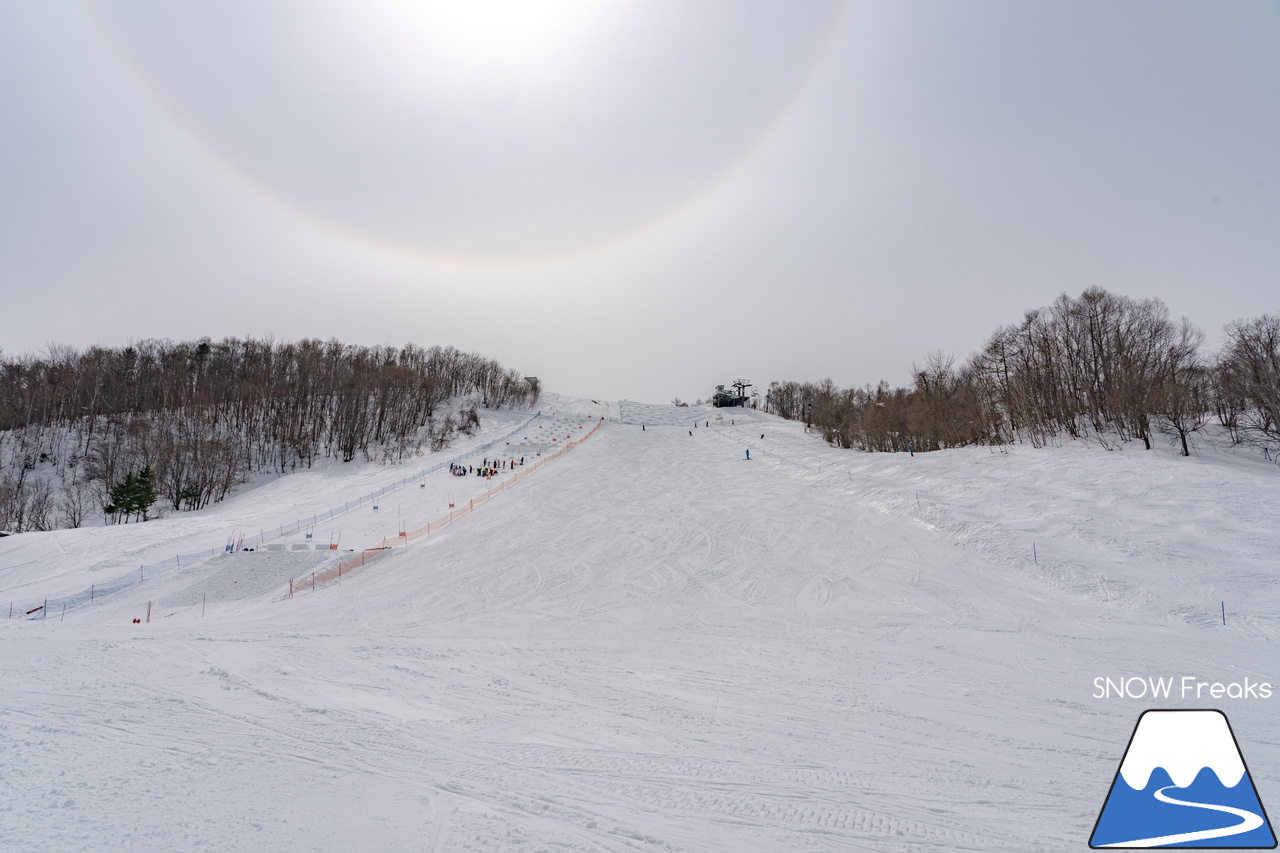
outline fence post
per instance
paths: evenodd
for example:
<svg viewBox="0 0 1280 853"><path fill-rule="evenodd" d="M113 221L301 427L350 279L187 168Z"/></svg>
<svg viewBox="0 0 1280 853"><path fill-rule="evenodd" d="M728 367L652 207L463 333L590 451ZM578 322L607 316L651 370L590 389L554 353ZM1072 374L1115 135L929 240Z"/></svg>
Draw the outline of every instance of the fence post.
<svg viewBox="0 0 1280 853"><path fill-rule="evenodd" d="M146 621L148 623L150 622L151 608L152 603L149 599L147 606L147 610Z"/></svg>

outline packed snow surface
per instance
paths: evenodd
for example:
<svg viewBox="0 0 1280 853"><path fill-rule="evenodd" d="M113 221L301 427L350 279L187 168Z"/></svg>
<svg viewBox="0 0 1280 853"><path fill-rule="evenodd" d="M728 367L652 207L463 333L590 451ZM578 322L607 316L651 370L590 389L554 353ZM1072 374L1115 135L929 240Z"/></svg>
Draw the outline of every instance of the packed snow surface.
<svg viewBox="0 0 1280 853"><path fill-rule="evenodd" d="M439 472L285 540L268 534L511 431L533 412L486 412L482 435L401 466L353 463L280 477L206 510L139 524L21 535L0 539L0 851L1007 851L1084 849L1138 716L1146 708L1220 708L1227 714L1264 803L1280 803L1279 697L1144 696L1099 698L1095 680L1193 676L1197 683L1279 682L1275 643L1280 624L1280 529L1275 512L1280 469L1258 458L1202 444L1196 457L1068 442L1059 447L974 448L909 456L838 451L795 424L755 412L543 397L540 417L489 455L538 460L607 419L595 436L449 525L312 591L306 579L358 549L426 523L488 491L493 482ZM96 587L173 557L173 566L101 597ZM94 586L92 603L25 614L44 600L76 595ZM229 535L264 534L265 548L223 555Z"/></svg>

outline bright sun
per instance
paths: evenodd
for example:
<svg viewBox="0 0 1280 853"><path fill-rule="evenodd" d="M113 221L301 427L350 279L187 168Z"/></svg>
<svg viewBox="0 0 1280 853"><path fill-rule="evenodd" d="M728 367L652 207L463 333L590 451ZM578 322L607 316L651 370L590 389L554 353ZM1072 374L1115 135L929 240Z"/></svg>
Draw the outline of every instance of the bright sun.
<svg viewBox="0 0 1280 853"><path fill-rule="evenodd" d="M458 37L472 44L511 48L523 43L552 41L557 34L569 28L593 4L579 0L541 0L535 3L524 0L469 0L469 2L403 2L398 4L417 8L430 24L446 28Z"/></svg>
<svg viewBox="0 0 1280 853"><path fill-rule="evenodd" d="M599 27L617 14L626 3L606 0L378 0L359 4L352 24L363 29L381 45L412 42L420 49L453 53L472 62L499 59L521 65L561 54L585 37L599 33Z"/></svg>

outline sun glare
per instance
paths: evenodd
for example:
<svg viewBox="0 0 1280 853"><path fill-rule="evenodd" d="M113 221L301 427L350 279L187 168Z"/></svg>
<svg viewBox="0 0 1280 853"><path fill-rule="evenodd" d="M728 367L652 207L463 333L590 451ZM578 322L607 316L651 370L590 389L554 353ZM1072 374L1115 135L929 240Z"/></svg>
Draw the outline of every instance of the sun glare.
<svg viewBox="0 0 1280 853"><path fill-rule="evenodd" d="M444 27L470 43L500 47L513 47L522 42L546 42L580 18L582 13L592 5L582 0L567 0L532 2L525 0L471 0L471 2L436 2L417 4L431 23Z"/></svg>
<svg viewBox="0 0 1280 853"><path fill-rule="evenodd" d="M361 4L357 13L376 39L384 44L407 40L431 50L443 49L474 61L500 59L522 63L539 58L553 58L593 31L617 10L621 3L586 0L468 0L464 2L446 2L442 0L380 0L380 2Z"/></svg>

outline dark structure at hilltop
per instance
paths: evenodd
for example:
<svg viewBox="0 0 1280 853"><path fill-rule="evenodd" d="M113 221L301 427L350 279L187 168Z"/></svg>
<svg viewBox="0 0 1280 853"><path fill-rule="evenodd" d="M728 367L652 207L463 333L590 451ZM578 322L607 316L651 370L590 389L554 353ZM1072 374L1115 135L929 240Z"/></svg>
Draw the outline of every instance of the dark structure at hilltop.
<svg viewBox="0 0 1280 853"><path fill-rule="evenodd" d="M749 399L745 390L753 386L748 381L739 379L732 383L733 391L726 390L726 385L718 385L712 399L713 405L717 407L743 407L748 405Z"/></svg>

